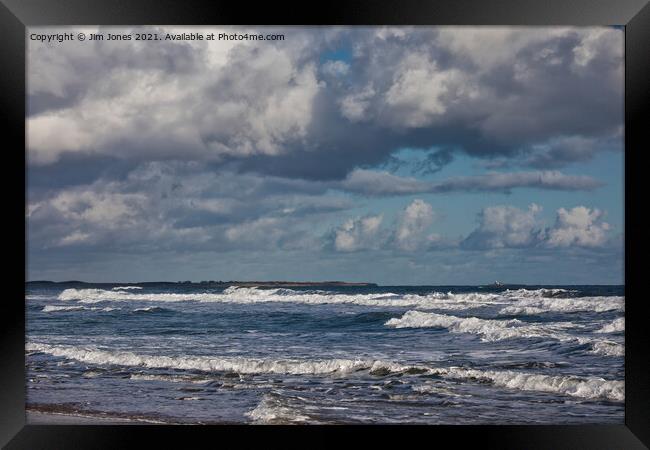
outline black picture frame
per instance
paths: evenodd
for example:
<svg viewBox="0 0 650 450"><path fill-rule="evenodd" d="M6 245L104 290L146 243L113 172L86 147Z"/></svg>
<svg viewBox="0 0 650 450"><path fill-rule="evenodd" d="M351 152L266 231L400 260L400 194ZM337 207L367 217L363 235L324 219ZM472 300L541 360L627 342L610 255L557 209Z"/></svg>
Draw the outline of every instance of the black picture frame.
<svg viewBox="0 0 650 450"><path fill-rule="evenodd" d="M6 126L5 139L13 143L4 154L13 158L10 171L26 186L26 164L18 149L25 146L25 27L40 25L113 25L182 24L378 25L620 25L625 27L625 281L626 312L625 385L625 425L543 426L367 426L345 427L338 426L280 427L215 426L187 427L134 425L124 426L47 426L25 425L24 289L26 278L25 246L5 257L15 267L16 275L6 279L13 287L5 296L2 309L0 383L0 444L9 449L72 448L122 448L136 445L137 441L187 444L198 437L223 446L227 436L245 448L252 437L285 446L304 446L310 443L331 444L347 440L350 432L362 434L366 446L374 442L403 444L420 437L425 445L440 445L444 440L461 446L470 442L485 448L549 448L632 449L650 447L650 396L649 337L641 277L642 268L637 262L644 254L639 242L644 230L635 226L641 210L638 203L643 169L639 154L649 148L647 115L650 103L650 6L647 0L488 0L409 1L370 0L330 1L317 4L261 3L226 1L117 0L100 2L85 0L0 0L0 113ZM25 217L25 199L13 194L14 184L4 189L14 200L10 212L17 229L5 240L17 242L27 227L19 216ZM20 282L21 260L23 278Z"/></svg>

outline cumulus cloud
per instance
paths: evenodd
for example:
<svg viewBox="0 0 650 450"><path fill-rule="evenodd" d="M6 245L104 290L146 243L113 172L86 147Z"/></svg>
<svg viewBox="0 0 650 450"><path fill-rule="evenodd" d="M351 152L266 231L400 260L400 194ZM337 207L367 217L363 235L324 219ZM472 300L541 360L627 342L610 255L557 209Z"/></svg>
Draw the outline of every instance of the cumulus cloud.
<svg viewBox="0 0 650 450"><path fill-rule="evenodd" d="M566 247L574 245L585 247L598 247L604 245L608 237L607 233L610 229L610 225L606 222L602 222L603 212L598 209L592 209L582 206L578 206L571 209L560 208L557 212L557 218L554 227L549 231L547 242L548 246L553 247Z"/></svg>
<svg viewBox="0 0 650 450"><path fill-rule="evenodd" d="M445 242L441 236L431 231L431 227L438 217L430 204L420 199L415 199L396 215L394 223L382 227L384 215L370 215L349 219L325 236L328 246L339 252L350 252L362 250L396 250L402 252L418 252L430 250L434 248L450 247L449 242Z"/></svg>
<svg viewBox="0 0 650 450"><path fill-rule="evenodd" d="M30 91L35 95L75 97L63 107L46 109L29 117L27 126L30 161L36 164L46 164L56 161L65 153L106 153L126 158L171 158L217 160L226 156L244 157L253 154L281 154L303 138L312 119L313 102L321 86L316 77L316 65L310 61L298 66L300 49L270 45L256 47L218 43L200 47L194 45L162 43L158 47L167 50L154 50L137 62L132 63L145 52L137 42L113 44L104 42L94 46L95 55L91 58L82 44L69 46L79 51L63 50L62 59L72 66L85 66L81 70L87 77L71 76L77 83L57 79L58 84L51 81L51 76L64 77L71 69L48 73L48 64L60 66L50 55L42 61L36 58L44 53L38 45L31 47L30 76L33 81ZM170 57L179 58L174 64L182 63L184 54L188 65L183 68L161 62ZM228 56L215 58L213 54L226 52ZM60 47L46 49L55 55ZM306 39L298 39L304 44L308 43Z"/></svg>
<svg viewBox="0 0 650 450"><path fill-rule="evenodd" d="M377 248L382 244L381 231L380 226L384 217L380 215L369 215L367 216L354 219L350 219L334 230L333 239L333 243L335 250L343 252L349 252Z"/></svg>
<svg viewBox="0 0 650 450"><path fill-rule="evenodd" d="M528 247L536 245L543 240L544 232L540 229L537 216L541 211L541 207L533 202L526 211L511 206L503 205L484 208L479 215L479 227L468 236L461 244L464 249L484 249L514 247Z"/></svg>
<svg viewBox="0 0 650 450"><path fill-rule="evenodd" d="M420 199L415 199L408 205L399 217L397 226L394 235L394 240L396 247L402 250L412 251L421 248L427 248L432 244L440 240L440 235L429 233L429 229L435 218L435 214L431 205Z"/></svg>
<svg viewBox="0 0 650 450"><path fill-rule="evenodd" d="M299 181L224 172L215 173L192 164L170 163L147 163L130 172L124 179L117 181L101 178L89 185L79 185L48 190L39 189L30 191L27 213L31 249L56 246L80 246L111 249L133 249L140 247L188 249L198 246L208 249L230 250L237 248L293 248L299 242L307 246L316 245L303 238L304 232L329 215L335 215L354 206L354 201L335 195L322 195L326 188Z"/></svg>
<svg viewBox="0 0 650 450"><path fill-rule="evenodd" d="M538 216L542 209L539 205L532 203L526 211L512 206L493 206L484 208L479 215L479 227L461 242L461 247L467 249L524 248L536 247L545 248L572 247L594 248L605 246L611 237L608 233L611 229L609 224L601 220L604 213L598 209L592 209L581 205L570 209L561 208L557 210L556 223L552 226L546 228Z"/></svg>

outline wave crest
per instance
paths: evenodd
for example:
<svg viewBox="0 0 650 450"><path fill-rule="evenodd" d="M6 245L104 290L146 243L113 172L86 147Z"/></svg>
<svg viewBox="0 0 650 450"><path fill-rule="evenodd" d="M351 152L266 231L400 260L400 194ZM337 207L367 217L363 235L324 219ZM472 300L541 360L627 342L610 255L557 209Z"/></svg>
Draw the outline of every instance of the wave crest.
<svg viewBox="0 0 650 450"><path fill-rule="evenodd" d="M598 312L624 309L623 297L548 298L544 295L559 295L556 291L569 292L564 290L556 289L523 290L509 291L500 294L490 293L453 293L434 292L426 294L401 294L390 293L348 294L316 290L300 291L289 289L263 289L252 287L238 287L232 286L221 292L179 293L137 293L120 290L82 289L67 289L59 294L58 299L64 301L76 300L82 303L95 303L105 301L196 302L214 302L248 304L261 303L297 303L314 305L327 304L348 304L383 307L416 307L422 309L463 310L488 306L502 306L501 314L536 314L548 311L594 311Z"/></svg>
<svg viewBox="0 0 650 450"><path fill-rule="evenodd" d="M65 306L51 305L47 305L41 310L44 312L49 312L72 311L79 311L83 310L92 311L99 311L108 312L121 309L120 308L104 307L105 308L96 307L74 306Z"/></svg>
<svg viewBox="0 0 650 450"><path fill-rule="evenodd" d="M386 326L397 328L423 328L436 327L445 328L454 333L464 333L480 335L483 341L495 341L518 338L542 338L563 341L575 341L581 344L590 344L593 352L607 356L624 356L624 346L615 342L598 340L584 336L575 336L567 333L566 330L577 327L571 323L557 323L529 324L516 319L508 320L498 320L482 319L474 317L465 318L440 314L417 311L412 310L405 313L402 317L392 318L385 323Z"/></svg>
<svg viewBox="0 0 650 450"><path fill-rule="evenodd" d="M570 376L552 376L510 371L489 371L469 369L457 367L433 367L406 365L388 361L356 359L294 360L290 359L282 360L243 358L227 358L200 356L162 356L140 355L131 352L102 350L90 347L56 346L40 343L27 343L26 352L40 352L92 364L107 365L135 366L153 368L169 368L187 370L200 370L210 372L232 372L250 374L262 373L316 375L347 374L363 370L373 373L430 374L453 379L474 380L485 380L497 386L512 389L557 393L590 399L605 399L616 401L624 401L624 382L593 377L581 378Z"/></svg>

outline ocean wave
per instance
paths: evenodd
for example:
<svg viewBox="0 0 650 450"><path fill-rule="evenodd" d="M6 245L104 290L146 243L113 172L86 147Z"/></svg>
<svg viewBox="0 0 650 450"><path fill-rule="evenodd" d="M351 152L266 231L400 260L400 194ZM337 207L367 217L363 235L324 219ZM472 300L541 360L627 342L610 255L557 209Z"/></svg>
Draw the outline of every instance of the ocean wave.
<svg viewBox="0 0 650 450"><path fill-rule="evenodd" d="M131 352L102 350L91 347L57 346L41 343L28 343L25 350L31 353L40 352L81 362L99 365L115 365L154 368L169 368L185 370L198 370L210 372L233 372L247 374L271 373L276 374L309 375L326 375L347 374L363 371L380 376L391 374L429 374L455 379L487 381L497 386L511 389L557 393L589 399L606 399L616 401L624 401L624 382L593 377L581 378L570 376L552 376L510 371L490 371L469 369L457 367L433 367L402 364L388 361L356 359L326 359L318 360L231 358L200 356L165 356L139 355Z"/></svg>
<svg viewBox="0 0 650 450"><path fill-rule="evenodd" d="M528 315L549 312L593 312L620 311L624 310L624 297L618 296L612 296L608 297L591 297L569 298L549 298L541 297L521 298L514 304L501 309L499 314L509 315L524 314Z"/></svg>
<svg viewBox="0 0 650 450"><path fill-rule="evenodd" d="M517 338L541 338L562 341L575 341L580 344L590 344L593 352L608 356L622 356L625 348L620 344L610 341L604 341L584 336L574 336L565 331L579 327L569 322L534 324L525 323L516 319L508 320L494 320L471 317L465 318L440 314L417 311L407 311L402 317L392 318L385 323L386 326L397 328L423 328L436 327L445 328L454 333L465 333L479 335L483 341L496 341Z"/></svg>
<svg viewBox="0 0 650 450"><path fill-rule="evenodd" d="M508 297L519 298L538 298L543 297L547 298L562 297L567 297L579 291L574 290L570 290L559 288L543 288L532 290L523 288L514 290L506 289L502 294Z"/></svg>
<svg viewBox="0 0 650 450"><path fill-rule="evenodd" d="M414 328L441 327L455 333L467 333L480 335L484 341L495 341L514 338L557 338L559 332L575 326L569 323L526 324L516 319L508 320L492 320L473 317L465 318L418 311L407 311L402 317L389 319L384 325L396 328Z"/></svg>
<svg viewBox="0 0 650 450"><path fill-rule="evenodd" d="M446 376L455 376L461 379L472 379L485 380L497 386L513 389L528 391L550 392L591 399L606 399L621 402L625 399L624 381L608 380L597 377L584 378L571 376L556 376L507 371L487 371L459 368L449 368Z"/></svg>
<svg viewBox="0 0 650 450"><path fill-rule="evenodd" d="M276 424L305 423L311 421L311 417L299 412L295 409L285 404L275 395L269 394L265 394L259 404L253 410L246 413L255 423L270 424Z"/></svg>
<svg viewBox="0 0 650 450"><path fill-rule="evenodd" d="M149 307L137 308L132 311L134 312L157 312L168 311L170 310L161 307L151 306L153 307Z"/></svg>
<svg viewBox="0 0 650 450"><path fill-rule="evenodd" d="M129 378L136 381L161 381L179 383L177 382L186 383L203 384L211 381L210 379L200 378L194 376L172 375L144 374L132 374Z"/></svg>
<svg viewBox="0 0 650 450"><path fill-rule="evenodd" d="M143 288L139 286L118 286L112 288L113 291L122 290L140 290Z"/></svg>
<svg viewBox="0 0 650 450"><path fill-rule="evenodd" d="M621 357L625 356L625 345L610 341L601 341L592 343L593 352L599 354L606 356L610 356Z"/></svg>
<svg viewBox="0 0 650 450"><path fill-rule="evenodd" d="M260 289L252 287L230 287L221 292L185 293L135 293L120 291L109 291L98 289L66 289L58 296L58 300L67 301L76 300L82 303L95 303L105 301L140 301L163 302L181 302L185 301L233 303L247 304L276 302L283 303L324 304L353 304L367 306L407 307L412 306L436 308L463 309L486 303L490 303L499 298L497 295L472 293L466 294L440 293L436 292L424 295L402 295L391 293L350 294L322 291L297 291L289 289Z"/></svg>
<svg viewBox="0 0 650 450"><path fill-rule="evenodd" d="M556 291L569 292L557 289L519 290L506 292L501 294L489 293L454 293L434 292L423 295L386 293L351 294L323 291L298 291L290 289L261 289L253 287L230 287L221 292L183 293L136 293L124 291L110 291L98 289L66 289L58 296L58 300L67 301L75 300L81 303L95 303L104 301L197 302L213 302L247 304L262 303L296 303L316 305L325 304L351 304L365 306L390 307L416 307L422 309L463 310L488 306L503 306L502 314L520 313L526 310L508 310L509 307L518 308L530 308L527 313L539 313L547 311L607 311L624 307L622 297L554 298L547 298L543 295L559 295Z"/></svg>
<svg viewBox="0 0 650 450"><path fill-rule="evenodd" d="M99 311L108 312L121 309L119 308L106 307L102 308L98 307L73 306L46 305L42 310L44 312L48 312L71 311L79 311L83 310L92 311Z"/></svg>
<svg viewBox="0 0 650 450"><path fill-rule="evenodd" d="M550 311L536 307L516 306L509 306L501 309L499 312L502 315L514 315L518 316L525 315L533 315L542 314Z"/></svg>
<svg viewBox="0 0 650 450"><path fill-rule="evenodd" d="M624 331L625 327L625 318L616 318L612 323L604 325L602 328L596 331L598 333L613 333L620 332Z"/></svg>

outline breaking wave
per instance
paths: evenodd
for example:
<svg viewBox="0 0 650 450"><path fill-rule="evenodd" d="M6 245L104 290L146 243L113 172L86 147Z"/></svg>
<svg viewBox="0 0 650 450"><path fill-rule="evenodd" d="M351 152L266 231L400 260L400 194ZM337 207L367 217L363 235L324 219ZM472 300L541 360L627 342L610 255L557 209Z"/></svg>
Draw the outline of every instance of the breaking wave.
<svg viewBox="0 0 650 450"><path fill-rule="evenodd" d="M112 288L113 291L124 290L140 290L143 288L139 286L118 286Z"/></svg>
<svg viewBox="0 0 650 450"><path fill-rule="evenodd" d="M137 293L120 290L84 289L65 289L57 298L63 301L77 300L81 303L95 303L105 301L198 302L214 302L248 304L276 302L280 303L323 304L350 304L366 306L391 307L415 307L423 309L463 310L488 306L502 306L501 314L537 314L549 311L594 311L599 312L624 309L623 297L584 297L580 298L560 297L560 295L569 295L571 291L560 289L517 290L500 293L453 293L434 292L423 295L386 293L351 294L323 291L298 291L290 289L261 289L253 287L230 287L221 292L185 293Z"/></svg>
<svg viewBox="0 0 650 450"><path fill-rule="evenodd" d="M83 310L94 311L101 311L108 312L121 309L117 308L106 307L102 308L98 307L72 306L63 306L51 305L47 305L41 310L44 312L48 312L71 311L79 311Z"/></svg>
<svg viewBox="0 0 650 450"><path fill-rule="evenodd" d="M425 374L442 376L446 378L488 382L499 387L518 390L555 393L595 400L604 399L615 401L624 401L624 382L594 377L584 378L569 376L553 376L511 371L490 371L469 369L458 367L434 367L406 365L388 361L356 359L329 359L319 360L231 358L200 356L161 356L139 355L131 352L102 350L90 347L58 346L39 343L28 343L25 351L33 353L40 352L88 363L100 365L115 365L154 368L169 368L185 370L198 370L210 372L234 372L244 374L270 373L275 374L327 375L346 374L361 371L367 371L372 375L384 376L390 374ZM261 420L264 415L263 408L258 413Z"/></svg>
<svg viewBox="0 0 650 450"><path fill-rule="evenodd" d="M482 319L474 317L466 318L416 311L408 311L400 318L393 318L387 321L385 325L396 328L408 328L441 327L456 333L467 333L480 335L484 341L495 341L513 338L555 338L563 330L574 327L569 323L560 323L539 325L535 324L526 324L518 320L494 320Z"/></svg>
<svg viewBox="0 0 650 450"><path fill-rule="evenodd" d="M295 409L283 403L277 396L270 394L265 394L259 404L251 411L245 414L256 422L266 424L273 424L304 423L311 422L312 418L299 412Z"/></svg>
<svg viewBox="0 0 650 450"><path fill-rule="evenodd" d="M611 356L620 357L625 356L625 349L624 345L617 343L609 341L600 341L592 344L593 352L599 354L607 356Z"/></svg>
<svg viewBox="0 0 650 450"><path fill-rule="evenodd" d="M591 297L569 298L553 298L539 297L521 298L514 305L508 306L500 310L500 314L538 314L548 312L593 312L620 311L624 310L624 297L615 296L609 297Z"/></svg>
<svg viewBox="0 0 650 450"><path fill-rule="evenodd" d="M159 307L153 306L151 307L137 308L132 311L137 312L157 312L168 311L167 309Z"/></svg>
<svg viewBox="0 0 650 450"><path fill-rule="evenodd" d="M445 328L454 333L464 333L480 335L483 341L496 341L517 338L543 338L561 341L575 341L581 344L590 343L593 352L608 356L624 356L624 346L614 342L597 340L583 336L574 336L565 331L576 327L576 325L569 322L559 323L529 324L515 319L511 320L492 320L473 317L465 318L418 311L407 311L402 317L389 319L384 325L396 328L419 328L438 327Z"/></svg>
<svg viewBox="0 0 650 450"><path fill-rule="evenodd" d="M599 333L613 333L620 332L624 331L625 327L625 318L617 318L611 323L604 326L596 332Z"/></svg>

